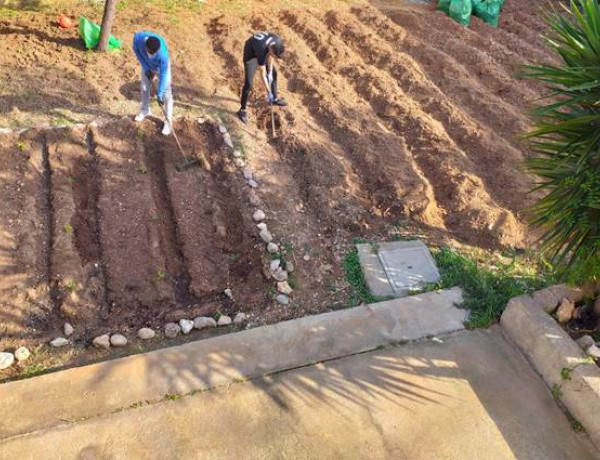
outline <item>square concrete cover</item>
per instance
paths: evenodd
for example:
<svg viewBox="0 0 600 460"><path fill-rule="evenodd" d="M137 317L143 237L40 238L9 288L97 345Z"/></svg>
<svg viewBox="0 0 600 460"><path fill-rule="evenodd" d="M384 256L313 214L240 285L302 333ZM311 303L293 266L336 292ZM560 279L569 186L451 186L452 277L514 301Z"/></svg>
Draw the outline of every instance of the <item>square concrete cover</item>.
<svg viewBox="0 0 600 460"><path fill-rule="evenodd" d="M365 278L372 293L377 296L389 296L400 297L408 295L411 290L420 288L429 283L439 281L439 273L429 250L425 244L420 241L401 241L390 243L382 243L378 245L366 244L357 245L359 257Z"/></svg>

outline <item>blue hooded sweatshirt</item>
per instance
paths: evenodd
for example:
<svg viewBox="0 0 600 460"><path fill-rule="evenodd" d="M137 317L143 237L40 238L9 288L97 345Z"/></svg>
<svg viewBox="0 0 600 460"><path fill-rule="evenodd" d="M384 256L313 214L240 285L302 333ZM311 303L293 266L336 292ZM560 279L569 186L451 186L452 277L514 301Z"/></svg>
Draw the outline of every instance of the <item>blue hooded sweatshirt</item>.
<svg viewBox="0 0 600 460"><path fill-rule="evenodd" d="M133 49L144 71L151 70L159 73L159 84L157 92L157 96L162 100L167 88L167 75L170 64L170 59L169 54L165 40L159 35L155 33L146 31L142 31L134 34ZM150 57L146 49L146 40L150 37L156 37L160 42L160 47L158 51L154 56Z"/></svg>

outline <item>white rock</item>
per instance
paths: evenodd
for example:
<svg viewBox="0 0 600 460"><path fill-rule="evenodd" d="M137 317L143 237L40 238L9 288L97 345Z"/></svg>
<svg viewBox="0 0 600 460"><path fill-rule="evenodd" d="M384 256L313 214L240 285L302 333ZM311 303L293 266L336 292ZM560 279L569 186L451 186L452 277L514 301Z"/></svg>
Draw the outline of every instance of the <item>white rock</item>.
<svg viewBox="0 0 600 460"><path fill-rule="evenodd" d="M224 141L227 146L232 149L234 148L234 146L231 137L229 133L225 133L223 136Z"/></svg>
<svg viewBox="0 0 600 460"><path fill-rule="evenodd" d="M259 222L265 219L266 218L266 214L262 210L258 209L254 212L253 217L253 218L255 222Z"/></svg>
<svg viewBox="0 0 600 460"><path fill-rule="evenodd" d="M167 324L166 324L164 329L164 333L167 338L172 339L176 338L181 330L180 326L178 324L174 323L169 323Z"/></svg>
<svg viewBox="0 0 600 460"><path fill-rule="evenodd" d="M287 295L283 294L279 294L276 298L276 301L282 305L288 305L289 303L289 298Z"/></svg>
<svg viewBox="0 0 600 460"><path fill-rule="evenodd" d="M596 344L594 340L591 336L587 335L586 335L577 340L577 344L581 347L581 349L585 351L590 347Z"/></svg>
<svg viewBox="0 0 600 460"><path fill-rule="evenodd" d="M227 129L225 125L221 124L220 124L218 128L220 133L223 134L227 133Z"/></svg>
<svg viewBox="0 0 600 460"><path fill-rule="evenodd" d="M64 334L67 338L71 336L74 332L74 330L73 326L69 323L65 323L63 329Z"/></svg>
<svg viewBox="0 0 600 460"><path fill-rule="evenodd" d="M217 323L218 326L227 326L232 324L232 318L226 315L221 315L218 320Z"/></svg>
<svg viewBox="0 0 600 460"><path fill-rule="evenodd" d="M566 298L564 298L561 302L557 312L557 317L558 321L562 324L566 323L572 319L575 311L575 303Z"/></svg>
<svg viewBox="0 0 600 460"><path fill-rule="evenodd" d="M243 176L245 180L249 181L253 179L253 173L249 168L245 168L243 171Z"/></svg>
<svg viewBox="0 0 600 460"><path fill-rule="evenodd" d="M0 370L5 369L9 367L14 363L15 357L12 353L5 352L1 352L0 355Z"/></svg>
<svg viewBox="0 0 600 460"><path fill-rule="evenodd" d="M279 282L285 281L289 278L287 272L280 267L276 270L271 273L274 279Z"/></svg>
<svg viewBox="0 0 600 460"><path fill-rule="evenodd" d="M249 186L253 188L257 188L258 187L258 183L255 180L251 179L252 180L248 180L248 182L247 182Z"/></svg>
<svg viewBox="0 0 600 460"><path fill-rule="evenodd" d="M55 348L63 347L69 344L69 341L66 339L62 337L58 337L58 338L53 339L50 343L51 346Z"/></svg>
<svg viewBox="0 0 600 460"><path fill-rule="evenodd" d="M155 331L149 328L142 328L138 330L137 335L139 339L144 340L149 340L155 337Z"/></svg>
<svg viewBox="0 0 600 460"><path fill-rule="evenodd" d="M228 288L224 290L224 293L228 298L232 300L233 299L233 295L232 290Z"/></svg>
<svg viewBox="0 0 600 460"><path fill-rule="evenodd" d="M238 168L242 168L246 165L245 164L244 160L240 158L236 158L234 161L234 163Z"/></svg>
<svg viewBox="0 0 600 460"><path fill-rule="evenodd" d="M279 259L275 259L270 261L270 265L269 267L271 272L273 272L279 268L280 268L281 264L281 262Z"/></svg>
<svg viewBox="0 0 600 460"><path fill-rule="evenodd" d="M198 124L202 125L203 124L206 122L206 119L201 117L197 119Z"/></svg>
<svg viewBox="0 0 600 460"><path fill-rule="evenodd" d="M3 134L11 134L12 132L13 131L9 128L0 128L0 133Z"/></svg>
<svg viewBox="0 0 600 460"><path fill-rule="evenodd" d="M113 334L110 338L110 344L115 347L123 347L127 345L128 341L126 337L124 335L120 334Z"/></svg>
<svg viewBox="0 0 600 460"><path fill-rule="evenodd" d="M286 267L285 267L287 272L292 273L293 273L295 268L293 262L291 261L286 261Z"/></svg>
<svg viewBox="0 0 600 460"><path fill-rule="evenodd" d="M194 326L194 321L185 319L181 319L179 322L179 327L180 325L183 335L187 335L193 330Z"/></svg>
<svg viewBox="0 0 600 460"><path fill-rule="evenodd" d="M293 290L287 281L282 281L277 283L277 291L281 293L290 296L293 292Z"/></svg>
<svg viewBox="0 0 600 460"><path fill-rule="evenodd" d="M259 234L260 238L266 243L268 243L272 242L273 238L271 234L268 230L262 230Z"/></svg>
<svg viewBox="0 0 600 460"><path fill-rule="evenodd" d="M242 156L242 152L239 150L234 150L233 154L234 158L241 158Z"/></svg>
<svg viewBox="0 0 600 460"><path fill-rule="evenodd" d="M280 250L279 249L278 245L272 242L267 244L267 251L272 254L276 253Z"/></svg>
<svg viewBox="0 0 600 460"><path fill-rule="evenodd" d="M198 329L211 328L217 327L217 323L215 319L210 317L198 317L194 319L194 328Z"/></svg>
<svg viewBox="0 0 600 460"><path fill-rule="evenodd" d="M109 335L108 334L104 334L93 339L93 344L96 348L105 349L109 349L111 344Z"/></svg>
<svg viewBox="0 0 600 460"><path fill-rule="evenodd" d="M308 254L306 254L303 256L303 260L306 261L310 261L311 258L310 257Z"/></svg>
<svg viewBox="0 0 600 460"><path fill-rule="evenodd" d="M599 347L595 344L588 348L587 348L586 352L589 356L594 358L595 359L600 359L600 347Z"/></svg>
<svg viewBox="0 0 600 460"><path fill-rule="evenodd" d="M23 346L21 346L15 351L14 355L16 359L20 362L25 361L31 356L31 353L29 349Z"/></svg>
<svg viewBox="0 0 600 460"><path fill-rule="evenodd" d="M267 229L267 224L263 222L256 225L259 230L262 231L266 231Z"/></svg>
<svg viewBox="0 0 600 460"><path fill-rule="evenodd" d="M246 314L241 312L239 313L237 313L233 320L233 324L238 325L242 324L246 319Z"/></svg>

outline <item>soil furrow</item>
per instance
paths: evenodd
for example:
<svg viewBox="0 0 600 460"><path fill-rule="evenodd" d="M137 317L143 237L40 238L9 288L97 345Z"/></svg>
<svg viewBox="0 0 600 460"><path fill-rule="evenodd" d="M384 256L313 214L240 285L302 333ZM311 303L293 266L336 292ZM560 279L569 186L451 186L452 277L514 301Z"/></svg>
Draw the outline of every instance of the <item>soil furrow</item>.
<svg viewBox="0 0 600 460"><path fill-rule="evenodd" d="M346 157L353 163L353 167L370 197L372 215L391 217L411 214L417 221L436 227L444 228L442 217L433 200L428 199L428 184L424 183L418 173L411 168L406 152L400 147L401 143L397 136L375 122L369 114L370 110L347 84L343 79L336 75L329 75L309 49L302 45L303 41L291 27L280 27L284 32L284 36L294 44L281 68L287 79L289 90L302 95L304 105L318 122L322 129L327 130L333 140L344 147ZM384 156L378 153L386 152Z"/></svg>
<svg viewBox="0 0 600 460"><path fill-rule="evenodd" d="M169 309L175 302L174 281L175 273L167 271L173 257L165 243L164 218L154 202L152 180L148 173L143 146L143 133L129 120L123 119L93 130L100 174L100 192L98 202L100 213L100 236L107 281L111 320L115 319L137 325L145 322L158 320L157 314Z"/></svg>
<svg viewBox="0 0 600 460"><path fill-rule="evenodd" d="M328 30L340 35L341 39L331 35L328 45L338 49L346 44L353 48L352 62L361 62L366 65L367 74L356 77L359 72L356 66L338 66L338 72L354 79L354 85L360 95L373 104L377 113L402 117L408 117L417 112L422 111L442 124L449 141L465 152L469 159L468 168L484 179L485 185L496 202L513 210L523 209L527 202L527 192L532 186L529 176L517 173L524 156L504 138L495 133L492 127L501 123L490 123L492 116L502 120L511 115L498 116L484 104L478 104L478 113L471 113L455 106L437 86L431 83L413 63L403 64L396 59L394 50L383 41L375 39L351 14L329 12L325 17ZM310 19L307 24L308 29L316 30L323 27L318 21ZM515 132L504 132L506 139L515 136ZM507 194L506 183L511 183L510 194ZM411 107L415 102L419 104L418 108ZM481 125L477 120L486 120Z"/></svg>
<svg viewBox="0 0 600 460"><path fill-rule="evenodd" d="M436 199L453 215L448 216L446 223L454 230L469 234L470 238L486 246L497 244L515 245L520 243L519 225L511 212L498 206L487 193L481 179L467 172L474 169L464 152L458 149L447 136L443 128L426 114L412 101L406 100L407 107L397 106L399 113L395 113L389 102L389 98L383 95L372 81L371 72L356 64L356 59L343 44L335 42L335 37L327 37L326 33L320 33L320 26L309 18L299 18L294 12L284 12L281 19L301 36L324 67L324 74L341 73L352 87L358 92L359 96L371 102L373 108L381 117L390 120L392 129L405 138L417 161L433 186ZM459 202L456 198L466 192L471 197L477 198ZM455 219L454 214L465 213L473 217L469 219ZM423 137L422 132L436 133L436 136Z"/></svg>
<svg viewBox="0 0 600 460"><path fill-rule="evenodd" d="M100 264L100 260L95 209L93 157L89 153L85 129L75 128L68 130L58 130L47 134L48 164L51 171L51 206L53 211L52 232L51 279L56 290L58 303L61 314L81 332L85 327L94 328L98 323L105 301L104 277Z"/></svg>
<svg viewBox="0 0 600 460"><path fill-rule="evenodd" d="M378 35L419 63L432 81L454 100L471 103L473 107L486 102L491 107L502 107L510 112L509 103L522 110L533 100L539 97L540 87L515 81L514 75L518 68L527 58L518 51L503 50L498 42L485 38L485 32L474 34L447 18L452 24L431 25L430 21L446 21L437 14L428 15L426 21L423 15L407 12L395 12L390 14L391 19L370 8L353 8L352 11L362 23L374 29ZM523 115L516 112L506 117L506 123L522 123ZM450 36L447 30L448 25L451 29Z"/></svg>
<svg viewBox="0 0 600 460"><path fill-rule="evenodd" d="M0 238L0 349L20 346L25 339L46 340L48 333L48 329L52 327L55 310L49 287L49 227L51 216L49 205L48 170L45 166L43 136L36 132L30 131L22 135L0 135L0 176L2 183L0 190Z"/></svg>

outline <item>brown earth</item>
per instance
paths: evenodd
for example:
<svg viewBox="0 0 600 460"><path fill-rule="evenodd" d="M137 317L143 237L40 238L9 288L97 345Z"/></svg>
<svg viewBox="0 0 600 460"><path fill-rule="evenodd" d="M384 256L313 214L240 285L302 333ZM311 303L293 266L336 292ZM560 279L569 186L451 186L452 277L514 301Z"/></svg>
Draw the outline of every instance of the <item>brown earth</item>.
<svg viewBox="0 0 600 460"><path fill-rule="evenodd" d="M342 276L341 263L353 237L382 238L414 234L435 242L453 242L495 250L526 247L531 243L521 213L531 200L532 179L521 168L527 152L515 138L529 126L527 111L543 88L513 77L520 64L553 60L540 38L545 29L538 10L546 3L507 0L498 30L475 18L467 30L430 6L406 6L401 2L328 1L239 3L214 0L201 7L180 8L164 2L123 2L113 31L127 45L123 51L105 54L85 52L75 30L59 30L54 23L59 8L50 5L43 11L0 12L0 30L5 50L0 56L0 126L14 127L109 120L106 124L0 136L2 263L0 285L1 349L48 340L68 318L85 344L95 334L120 327L132 330L143 325L161 326L165 321L200 313L252 311L255 323L271 322L344 306L350 291ZM167 39L171 51L178 114L209 115L225 122L260 184L258 192L249 191L224 148L215 123L198 124L187 117L176 126L185 149L206 154L213 170L175 171L180 158L173 140L158 136L155 120L137 126L128 118L138 110L138 66L130 46L134 31L141 29L159 30ZM286 56L279 65L282 93L290 108L275 110L275 133L258 80L247 128L235 120L243 74L241 55L244 40L259 28L277 32L287 41ZM285 309L274 304L271 285L264 273L268 258L257 241L249 197L267 212L269 227L296 265L294 302ZM100 19L100 9L85 2L63 2L60 12ZM221 293L228 287L234 289L233 303Z"/></svg>

